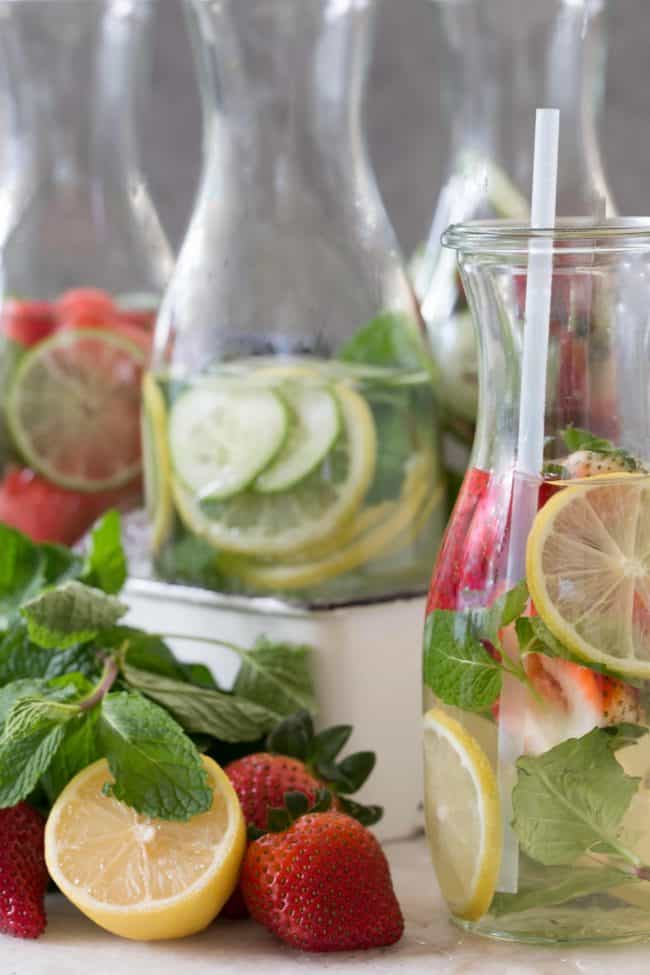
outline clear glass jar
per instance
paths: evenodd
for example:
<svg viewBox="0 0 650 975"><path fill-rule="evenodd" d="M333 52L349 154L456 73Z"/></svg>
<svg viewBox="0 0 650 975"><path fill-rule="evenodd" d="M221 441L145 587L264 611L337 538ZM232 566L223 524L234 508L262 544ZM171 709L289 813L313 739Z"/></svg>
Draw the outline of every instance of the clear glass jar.
<svg viewBox="0 0 650 975"><path fill-rule="evenodd" d="M469 311L452 253L441 246L440 237L448 225L480 218L507 218L527 221L532 173L531 147L536 107L559 107L562 117L558 187L558 213L596 218L617 213L603 168L598 141L598 120L604 88L606 45L605 0L548 0L540 5L513 0L434 0L431 6L436 20L436 44L441 50L441 104L446 116L445 131L449 133L448 169L437 202L427 242L413 264L414 281L439 374L438 393L442 408L445 462L456 488L465 470L473 437L478 400L478 357Z"/></svg>
<svg viewBox="0 0 650 975"><path fill-rule="evenodd" d="M650 721L650 319L650 221L611 221L596 225L562 220L555 231L534 230L505 222L475 222L449 228L443 243L454 250L478 335L480 357L478 426L470 464L434 570L427 610L424 653L425 708L425 808L429 840L440 883L456 921L476 933L522 941L627 941L650 937ZM517 473L521 397L521 356L529 245L552 250L553 268L542 468L536 477ZM516 570L525 547L525 571Z"/></svg>
<svg viewBox="0 0 650 975"><path fill-rule="evenodd" d="M155 570L162 578L245 595L280 595L303 604L320 606L423 592L446 515L430 367L416 303L368 163L360 118L373 12L373 0L222 0L188 0L186 7L196 57L204 111L204 169L194 213L157 325L154 358L145 386L145 419L149 447L148 488Z"/></svg>
<svg viewBox="0 0 650 975"><path fill-rule="evenodd" d="M0 519L39 539L74 544L106 507L128 509L141 502L140 384L151 346L154 320L162 291L171 273L172 258L140 171L136 142L137 111L146 75L153 0L5 0L0 3L0 127L4 138L0 164L4 187L0 220L1 295L0 324L1 421L0 426Z"/></svg>

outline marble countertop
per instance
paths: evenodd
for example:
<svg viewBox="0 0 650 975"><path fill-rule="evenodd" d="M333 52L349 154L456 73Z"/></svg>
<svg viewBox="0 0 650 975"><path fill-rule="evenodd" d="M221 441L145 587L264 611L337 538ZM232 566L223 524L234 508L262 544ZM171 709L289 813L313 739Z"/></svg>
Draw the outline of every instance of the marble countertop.
<svg viewBox="0 0 650 975"><path fill-rule="evenodd" d="M38 942L26 942L0 936L0 973L7 975L113 975L120 970L128 974L150 971L158 975L297 975L371 973L375 975L580 975L636 975L649 969L650 945L565 948L535 947L499 943L466 935L454 927L448 920L437 889L423 839L386 845L396 889L406 920L406 933L399 944L387 950L308 956L285 947L252 921L235 922L219 920L204 933L182 941L142 944L119 939L101 931L58 895L48 898L48 930Z"/></svg>

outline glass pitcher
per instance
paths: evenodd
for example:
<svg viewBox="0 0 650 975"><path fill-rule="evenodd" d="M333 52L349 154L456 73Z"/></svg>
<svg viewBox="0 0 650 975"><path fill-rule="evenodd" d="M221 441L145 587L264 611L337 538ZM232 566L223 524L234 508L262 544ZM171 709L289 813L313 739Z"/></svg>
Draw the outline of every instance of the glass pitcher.
<svg viewBox="0 0 650 975"><path fill-rule="evenodd" d="M426 592L427 566L437 548L445 515L430 364L417 307L366 156L360 117L374 3L370 0L187 0L186 9L198 67L204 114L205 165L194 214L158 319L152 368L144 384L148 498L155 569L162 578L245 595L281 595L300 604L320 606Z"/></svg>
<svg viewBox="0 0 650 975"><path fill-rule="evenodd" d="M459 269L477 330L480 354L479 417L471 461L433 573L424 642L425 719L425 809L430 847L441 886L455 921L477 933L522 941L626 941L650 937L650 373L650 221L606 221L598 225L578 220L560 222L556 231L537 231L507 222L472 222L448 229L443 244L457 251ZM544 426L545 450L537 477L516 474L522 388L521 359L529 245L552 250L553 268ZM513 574L513 551L521 536L526 571ZM531 499L530 526L515 503L517 496Z"/></svg>
<svg viewBox="0 0 650 975"><path fill-rule="evenodd" d="M449 135L449 165L426 244L413 264L414 280L439 374L438 389L442 410L445 462L457 487L466 467L476 419L478 358L470 316L452 253L441 247L440 236L448 225L476 218L506 218L527 220L531 180L532 119L538 106L559 107L562 117L557 212L595 217L616 213L600 155L597 125L604 87L606 40L604 0L547 0L542 4L524 0L434 0L432 7L437 29L436 42L441 49L441 102Z"/></svg>
<svg viewBox="0 0 650 975"><path fill-rule="evenodd" d="M153 325L161 294L171 272L172 259L140 171L135 139L137 110L145 80L152 0L6 0L0 3L0 109L2 193L0 203L0 519L39 539L74 544L106 507L130 508L141 501L140 384L152 341Z"/></svg>

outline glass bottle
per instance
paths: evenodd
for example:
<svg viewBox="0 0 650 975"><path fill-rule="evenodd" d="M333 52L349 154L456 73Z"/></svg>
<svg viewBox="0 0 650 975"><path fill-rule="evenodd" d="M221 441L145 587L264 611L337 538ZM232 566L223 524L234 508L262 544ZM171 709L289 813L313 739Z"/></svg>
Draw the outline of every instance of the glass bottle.
<svg viewBox="0 0 650 975"><path fill-rule="evenodd" d="M186 9L198 67L204 114L204 168L194 214L158 319L152 368L145 385L145 419L149 446L148 490L155 569L162 578L245 595L280 595L298 604L323 606L426 592L427 567L439 542L445 511L429 360L416 304L368 163L360 118L373 0L221 0L189 0Z"/></svg>
<svg viewBox="0 0 650 975"><path fill-rule="evenodd" d="M444 453L451 481L459 485L467 462L476 420L478 359L470 317L452 253L441 247L440 237L449 224L481 218L527 219L532 175L530 149L535 108L544 106L560 108L562 116L558 202L558 213L594 217L616 213L600 154L596 127L604 89L606 45L605 0L553 0L540 4L506 0L434 0L438 45L442 47L441 96L449 139L449 164L425 247L413 264L414 280L439 374L438 386L444 432Z"/></svg>
<svg viewBox="0 0 650 975"><path fill-rule="evenodd" d="M512 940L548 942L647 939L650 932L650 789L650 712L650 358L650 222L562 220L555 231L536 231L504 221L471 222L449 228L443 243L454 250L478 336L480 359L478 424L470 464L432 576L424 645L425 716L425 807L430 845L441 886L457 923L479 933ZM553 265L544 429L544 457L537 476L516 474L522 388L521 367L529 246L551 248ZM514 512L515 490L532 501L530 529ZM519 534L525 542L525 580L513 572L513 553Z"/></svg>
<svg viewBox="0 0 650 975"><path fill-rule="evenodd" d="M130 508L142 500L139 412L141 375L150 351L154 321L161 294L171 272L172 258L140 171L136 142L137 111L146 74L152 2L148 0L4 0L0 5L0 128L4 136L0 165L4 190L0 199L0 374L2 392L0 432L0 519L38 539L74 544L106 507Z"/></svg>

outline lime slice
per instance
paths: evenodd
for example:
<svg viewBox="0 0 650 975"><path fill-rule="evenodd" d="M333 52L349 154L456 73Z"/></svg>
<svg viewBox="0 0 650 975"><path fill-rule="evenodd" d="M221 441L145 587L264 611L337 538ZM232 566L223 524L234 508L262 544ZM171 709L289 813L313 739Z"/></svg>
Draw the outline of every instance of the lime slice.
<svg viewBox="0 0 650 975"><path fill-rule="evenodd" d="M183 392L174 404L169 419L169 436L172 464L176 475L188 491L202 500L228 498L246 489L277 455L287 436L290 416L286 406L275 391L234 382L217 385L210 379Z"/></svg>
<svg viewBox="0 0 650 975"><path fill-rule="evenodd" d="M292 410L292 421L286 441L272 463L257 477L254 488L261 493L273 493L287 490L300 482L318 466L330 451L340 431L341 422L337 398L330 390L313 386L288 383L281 390L282 396Z"/></svg>
<svg viewBox="0 0 650 975"><path fill-rule="evenodd" d="M424 715L425 814L429 844L440 887L452 913L460 918L476 921L487 912L494 893L500 864L502 835L497 782L490 762L476 739L456 720L440 709L432 709Z"/></svg>
<svg viewBox="0 0 650 975"><path fill-rule="evenodd" d="M290 589L295 590L315 586L367 563L383 554L405 532L416 517L426 498L429 488L428 472L431 464L419 454L411 460L399 501L374 506L361 513L355 521L360 530L354 532L351 537L339 539L333 551L318 558L293 563L268 565L249 563L238 564L235 569L237 576L244 582L260 589L277 590Z"/></svg>
<svg viewBox="0 0 650 975"><path fill-rule="evenodd" d="M117 334L99 329L71 329L61 331L27 351L18 368L6 400L7 419L12 438L27 464L55 484L65 488L86 492L101 491L120 486L135 478L141 470L140 416L140 389L144 358L142 351L131 341Z"/></svg>
<svg viewBox="0 0 650 975"><path fill-rule="evenodd" d="M173 502L171 492L171 470L167 434L167 420L165 404L161 390L151 374L146 374L143 381L143 406L142 419L143 449L145 476L145 503L151 530L151 545L154 555L158 552L170 533L173 517Z"/></svg>
<svg viewBox="0 0 650 975"><path fill-rule="evenodd" d="M177 509L187 528L210 543L217 549L262 557L293 553L331 537L354 515L362 501L374 476L376 457L376 436L373 418L366 401L353 390L340 383L335 389L341 414L342 430L323 464L291 490L279 493L263 494L250 489L224 501L200 504L178 478L173 481L173 491Z"/></svg>
<svg viewBox="0 0 650 975"><path fill-rule="evenodd" d="M536 516L527 544L527 577L530 593L537 611L556 638L582 659L607 667L617 673L645 679L650 678L650 478L631 473L616 473L573 483L552 496Z"/></svg>

